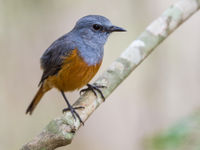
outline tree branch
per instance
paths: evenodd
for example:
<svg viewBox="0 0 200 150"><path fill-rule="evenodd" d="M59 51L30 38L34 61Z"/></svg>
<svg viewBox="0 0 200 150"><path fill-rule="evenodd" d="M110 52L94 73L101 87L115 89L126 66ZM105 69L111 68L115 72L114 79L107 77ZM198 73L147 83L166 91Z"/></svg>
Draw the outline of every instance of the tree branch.
<svg viewBox="0 0 200 150"><path fill-rule="evenodd" d="M163 40L167 38L169 34L185 21L194 13L200 8L200 0L179 0L178 2L168 8L161 16L148 26L144 32L134 41L131 44L109 67L95 82L97 84L107 86L102 91L105 97L108 97L121 82L142 62ZM29 142L22 147L21 150L54 150L55 148L67 145L71 143L75 133L80 127L81 125L78 119L74 120L70 112L67 112L66 114L58 118L51 121L44 129L41 133ZM96 99L95 95L91 92L86 92L75 102L74 106L83 106L86 108L81 110L77 110L82 120L85 122L90 115L94 112L103 101L99 95Z"/></svg>

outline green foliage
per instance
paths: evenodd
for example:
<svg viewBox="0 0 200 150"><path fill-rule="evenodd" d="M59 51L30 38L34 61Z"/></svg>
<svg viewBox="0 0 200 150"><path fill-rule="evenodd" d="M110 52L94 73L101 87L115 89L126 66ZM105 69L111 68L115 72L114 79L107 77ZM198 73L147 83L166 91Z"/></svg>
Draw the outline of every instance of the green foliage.
<svg viewBox="0 0 200 150"><path fill-rule="evenodd" d="M156 150L182 150L186 149L195 150L199 150L200 148L200 124L200 112L197 112L193 114L182 120L166 131L162 132L147 140L145 144L145 149Z"/></svg>

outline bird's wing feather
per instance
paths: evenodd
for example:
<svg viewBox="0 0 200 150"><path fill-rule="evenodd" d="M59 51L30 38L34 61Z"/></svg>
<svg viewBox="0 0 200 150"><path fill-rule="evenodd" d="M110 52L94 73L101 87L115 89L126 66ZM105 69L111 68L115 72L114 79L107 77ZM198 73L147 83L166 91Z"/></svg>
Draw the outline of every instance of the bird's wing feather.
<svg viewBox="0 0 200 150"><path fill-rule="evenodd" d="M66 35L63 36L54 42L52 44L49 48L45 51L40 60L41 64L41 68L43 69L43 74L39 83L39 85L44 82L44 80L48 78L50 76L52 76L58 73L59 69L60 70L63 63L65 57L70 55L70 54L75 48L73 41L68 40L68 36Z"/></svg>

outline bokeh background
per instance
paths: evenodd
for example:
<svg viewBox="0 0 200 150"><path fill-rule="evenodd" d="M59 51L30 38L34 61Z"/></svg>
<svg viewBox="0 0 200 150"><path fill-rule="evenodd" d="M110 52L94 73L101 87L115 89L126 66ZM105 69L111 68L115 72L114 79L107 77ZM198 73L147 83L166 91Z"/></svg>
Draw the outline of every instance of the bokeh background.
<svg viewBox="0 0 200 150"><path fill-rule="evenodd" d="M83 16L90 14L99 14L108 17L114 24L125 28L129 32L123 33L115 33L111 35L105 47L105 55L102 67L96 77L104 70L108 67L111 62L117 58L120 54L145 28L150 23L172 4L176 0L167 0L163 1L157 0L125 0L121 1L111 0L104 0L98 1L90 0L78 1L70 0L0 0L0 110L0 149L5 150L18 149L40 132L50 120L61 115L61 111L66 105L61 95L55 89L46 94L32 116L25 115L25 111L37 90L37 86L42 73L40 69L39 58L50 44L60 36L71 30L77 20ZM101 150L103 149L108 150L112 149L119 150L123 149L130 150L144 150L144 139L153 135L158 132L166 129L182 118L199 109L200 103L200 31L200 12L198 12L186 22L163 42L129 77L119 86L99 109L93 114L79 131L75 137L71 145L57 149L62 150L66 149L75 150ZM78 98L78 91L66 94L71 101L71 103Z"/></svg>

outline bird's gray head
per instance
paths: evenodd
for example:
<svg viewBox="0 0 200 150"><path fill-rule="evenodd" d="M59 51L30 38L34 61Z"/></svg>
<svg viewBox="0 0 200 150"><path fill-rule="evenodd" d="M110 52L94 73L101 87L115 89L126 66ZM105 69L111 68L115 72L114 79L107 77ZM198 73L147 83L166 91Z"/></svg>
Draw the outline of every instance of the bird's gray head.
<svg viewBox="0 0 200 150"><path fill-rule="evenodd" d="M103 58L103 49L104 45L107 40L108 36L113 32L120 32L127 31L123 29L123 28L112 25L112 24L108 18L98 15L89 15L84 17L83 17L77 21L76 25L75 26L72 31L72 32L76 37L76 42L80 43L81 47L79 47L81 54L89 64L93 64L95 60L98 61ZM89 59L94 59L94 61L92 60Z"/></svg>
<svg viewBox="0 0 200 150"><path fill-rule="evenodd" d="M90 40L90 47L91 45L92 44L96 44L94 43L102 44L104 45L107 39L110 34L110 33L115 32L125 31L124 29L113 25L112 24L108 18L98 15L90 15L83 17L77 21L77 22L73 30L74 31L79 34L80 37L86 41L87 44Z"/></svg>

